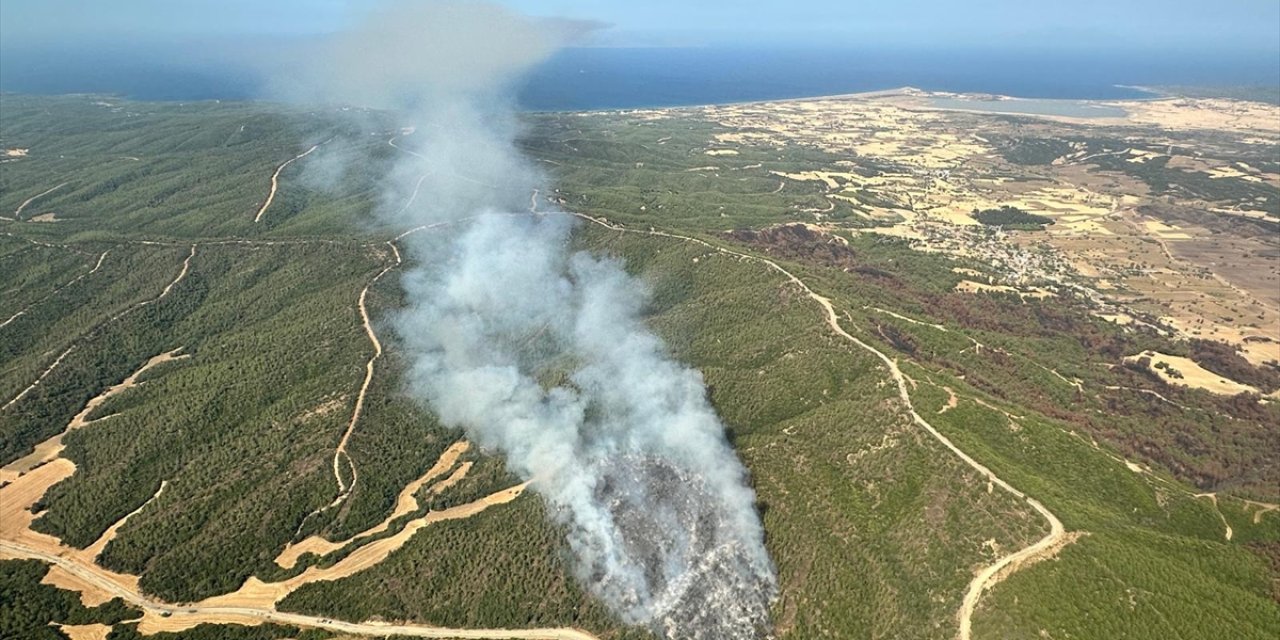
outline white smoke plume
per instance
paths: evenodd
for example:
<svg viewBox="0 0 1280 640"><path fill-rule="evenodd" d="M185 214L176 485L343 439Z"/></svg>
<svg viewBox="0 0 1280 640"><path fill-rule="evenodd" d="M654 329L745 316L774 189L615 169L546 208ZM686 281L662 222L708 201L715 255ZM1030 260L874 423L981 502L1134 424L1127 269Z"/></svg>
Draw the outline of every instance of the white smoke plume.
<svg viewBox="0 0 1280 640"><path fill-rule="evenodd" d="M410 387L448 425L462 428L480 447L503 454L510 469L531 482L566 532L577 579L627 623L647 625L666 638L749 640L767 635L776 582L745 470L726 441L723 426L708 401L700 373L673 360L641 318L646 289L615 261L569 250L575 218L559 211L530 212L542 179L515 147L518 124L508 97L512 81L591 25L524 18L494 6L467 1L400 4L375 15L363 28L335 39L312 71L296 73L293 90L309 90L318 98L395 109L411 119L414 133L395 140L403 158L389 176L383 211L400 228L441 225L406 238L416 263L402 278L409 303L394 322L412 360Z"/></svg>

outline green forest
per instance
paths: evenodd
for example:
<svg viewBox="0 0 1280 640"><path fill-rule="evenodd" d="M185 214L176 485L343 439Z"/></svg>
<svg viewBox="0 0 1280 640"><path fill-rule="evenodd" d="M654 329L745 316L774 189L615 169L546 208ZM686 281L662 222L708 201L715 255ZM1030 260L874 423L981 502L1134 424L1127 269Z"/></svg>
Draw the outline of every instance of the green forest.
<svg viewBox="0 0 1280 640"><path fill-rule="evenodd" d="M839 199L830 217L849 229L838 250L819 234L769 231L829 202L818 183L779 184L769 172L803 171L846 160L808 147L744 147L713 175L695 172L720 126L689 111L653 121L621 113L528 115L520 147L549 174L548 206L607 221L623 231L583 221L573 238L577 248L619 258L652 291L645 318L677 359L699 369L754 487L782 593L773 610L777 638L955 638L957 612L975 571L1047 534L1048 524L1028 502L998 488L915 423L883 361L829 328L823 308L765 257L829 300L842 331L885 354L902 370L914 409L951 442L1059 517L1072 538L1054 557L1016 571L983 595L973 620L975 638L1274 638L1280 635L1280 514L1256 506L1280 501L1280 405L1166 384L1137 367L1111 366L1144 349L1183 356L1269 393L1280 387L1280 375L1215 344L1120 327L1089 315L1088 301L1069 294L1047 300L956 292L956 267L985 271L989 266L916 251L904 240L857 232L856 203ZM388 516L399 492L460 438L405 391L406 361L388 322L404 304L396 270L370 288L367 302L384 349L348 451L360 481L341 507L325 510L337 491L331 463L373 352L356 304L362 290L395 260L388 242L404 231L375 222L383 175L395 160L396 114L315 111L264 103L146 103L94 96L34 97L3 94L0 146L29 148L29 156L0 166L0 323L0 404L0 459L6 465L63 429L85 404L157 354L179 349L184 356L147 372L138 386L112 397L64 440L77 472L44 495L34 527L82 549L167 484L164 493L131 518L98 559L108 569L140 575L141 591L164 602L187 603L235 590L250 576L276 581L343 556L307 557L291 571L273 563L283 547L311 535L343 540ZM578 627L609 640L651 637L618 621L575 580L560 531L535 491L472 517L427 526L387 560L345 579L309 584L278 603L278 610L348 621L398 621L476 628ZM113 624L112 639L137 638L136 611L120 601L85 608L74 594L40 583L47 566L32 560L0 562L0 637L63 638L55 624ZM471 450L468 479L413 514L471 501L517 481L492 452ZM147 638L320 640L332 634L280 625L205 627ZM282 171L280 190L262 223L253 223L277 166L321 141L317 151ZM1031 166L1061 141L1009 142L1004 152ZM1039 216L999 209L983 224L1042 226ZM24 200L61 185L12 216Z"/></svg>

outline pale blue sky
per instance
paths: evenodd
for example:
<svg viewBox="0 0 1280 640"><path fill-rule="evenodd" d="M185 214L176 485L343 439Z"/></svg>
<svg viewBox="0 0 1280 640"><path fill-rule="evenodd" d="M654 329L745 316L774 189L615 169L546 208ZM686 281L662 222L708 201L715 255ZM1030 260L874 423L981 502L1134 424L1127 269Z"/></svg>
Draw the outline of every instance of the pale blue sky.
<svg viewBox="0 0 1280 640"><path fill-rule="evenodd" d="M505 4L527 14L596 20L613 25L597 35L594 44L628 46L780 43L854 46L1068 48L1163 48L1280 50L1280 0L908 0L886 1L834 0L501 0ZM7 45L163 37L281 36L317 34L339 30L384 0L3 0L0 4L0 37Z"/></svg>

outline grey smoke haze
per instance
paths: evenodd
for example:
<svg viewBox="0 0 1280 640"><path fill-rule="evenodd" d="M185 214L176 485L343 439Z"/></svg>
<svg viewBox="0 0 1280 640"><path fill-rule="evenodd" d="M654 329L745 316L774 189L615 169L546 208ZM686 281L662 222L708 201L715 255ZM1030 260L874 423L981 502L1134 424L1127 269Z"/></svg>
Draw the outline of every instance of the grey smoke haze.
<svg viewBox="0 0 1280 640"><path fill-rule="evenodd" d="M552 517L565 528L577 578L627 623L648 625L666 637L747 640L765 634L776 583L745 471L726 441L723 427L708 401L700 373L673 360L641 318L646 289L615 261L569 250L575 218L559 212L530 213L532 194L544 181L514 146L519 127L505 92L514 78L591 25L523 18L493 6L467 2L403 3L375 17L362 29L336 38L314 66L293 77L294 88L321 98L396 109L411 119L414 132L396 139L401 159L390 174L380 211L402 229L449 223L405 237L417 265L402 277L409 304L394 321L412 360L410 387L448 425L461 428L481 447L502 452L511 468L550 504Z"/></svg>

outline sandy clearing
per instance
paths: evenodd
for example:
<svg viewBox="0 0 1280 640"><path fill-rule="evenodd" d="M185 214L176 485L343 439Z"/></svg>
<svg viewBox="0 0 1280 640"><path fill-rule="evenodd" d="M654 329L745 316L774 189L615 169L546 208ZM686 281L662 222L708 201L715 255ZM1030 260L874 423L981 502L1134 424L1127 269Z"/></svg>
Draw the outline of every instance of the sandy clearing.
<svg viewBox="0 0 1280 640"><path fill-rule="evenodd" d="M1156 220L1144 220L1143 227L1150 235L1164 239L1191 239L1193 236L1177 227L1168 225Z"/></svg>
<svg viewBox="0 0 1280 640"><path fill-rule="evenodd" d="M271 178L271 185L268 197L255 215L254 222L258 223L272 203L278 191L279 177L282 171L292 163L308 155L317 149L321 144L317 144L302 153L286 161L277 167Z"/></svg>
<svg viewBox="0 0 1280 640"><path fill-rule="evenodd" d="M141 593L136 576L115 573L95 564L96 545L84 550L67 547L58 538L31 530L31 524L38 515L30 510L51 487L74 474L76 464L60 456L20 476L0 489L0 559L37 559L52 565L50 582L79 591L83 600L99 603L116 596L145 611L139 628L144 633L184 630L203 623L254 625L271 622L364 635L392 634L439 638L498 638L595 640L594 636L576 629L451 629L422 625L392 625L376 622L352 623L275 611L274 603L301 585L319 580L336 580L376 565L408 541L417 531L433 522L471 517L492 506L508 503L521 495L529 483L506 489L473 502L428 514L407 524L399 534L366 545L327 569L310 568L301 575L281 583L266 584L251 577L239 591L192 605L174 606L151 599ZM460 446L450 449L461 453Z"/></svg>
<svg viewBox="0 0 1280 640"><path fill-rule="evenodd" d="M958 398L953 389L947 386L942 386L941 388L948 393L948 399L946 403L937 413L942 414L958 406Z"/></svg>
<svg viewBox="0 0 1280 640"><path fill-rule="evenodd" d="M832 190L840 189L842 185L836 178L842 178L849 182L860 182L862 179L854 174L848 173L817 171L807 171L794 173L790 173L775 171L771 171L772 174L779 177L800 181L816 181L821 182L828 188Z"/></svg>
<svg viewBox="0 0 1280 640"><path fill-rule="evenodd" d="M548 640L597 640L595 636L581 630L572 628L522 629L453 629L420 625L370 621L355 623L273 611L268 612L239 608L220 608L216 610L201 610L169 609L166 616L148 610L138 627L140 634L149 635L161 632L180 632L201 624L235 624L245 626L255 626L270 622L355 635L384 637L401 636L463 640L481 639Z"/></svg>
<svg viewBox="0 0 1280 640"><path fill-rule="evenodd" d="M88 402L83 410L74 417L63 432L45 441L30 455L6 465L4 469L11 482L0 489L0 542L18 543L35 552L65 557L93 566L97 555L114 536L128 515L105 533L97 543L85 550L66 547L58 538L31 530L30 525L39 515L30 510L52 486L72 476L76 468L74 463L59 456L64 447L62 441L66 432L92 424L86 417L110 396L136 385L137 377L151 367L172 358L175 351L154 357L122 383L110 388ZM136 577L118 574L98 568L105 578L136 588ZM82 592L84 598L95 599L102 594L95 592ZM53 576L66 582L66 576Z"/></svg>
<svg viewBox="0 0 1280 640"><path fill-rule="evenodd" d="M1006 293L1015 294L1023 298L1045 298L1055 296L1053 292L1037 288L1032 288L1024 290L1005 285L991 285L968 280L963 280L953 289L958 292L971 293Z"/></svg>
<svg viewBox="0 0 1280 640"><path fill-rule="evenodd" d="M1093 315L1099 318L1118 325L1125 326L1134 324L1135 318L1129 314L1121 312L1113 314L1097 313Z"/></svg>
<svg viewBox="0 0 1280 640"><path fill-rule="evenodd" d="M43 534L26 531L27 525L37 517L28 510L45 494L47 488L72 475L75 469L75 464L63 458L58 458L19 477L0 489L0 536L7 540L23 537L52 538Z"/></svg>
<svg viewBox="0 0 1280 640"><path fill-rule="evenodd" d="M1244 172L1234 166L1225 166L1209 169L1207 173L1211 179L1238 178L1248 181L1261 183L1265 180L1260 176Z"/></svg>
<svg viewBox="0 0 1280 640"><path fill-rule="evenodd" d="M1129 156L1126 160L1127 162L1141 164L1158 158L1167 157L1167 155L1148 151L1130 148L1126 150Z"/></svg>
<svg viewBox="0 0 1280 640"><path fill-rule="evenodd" d="M83 605L87 607L95 607L111 600L115 595L92 582L83 579L57 565L51 565L45 577L40 583L70 591L77 592Z"/></svg>
<svg viewBox="0 0 1280 640"><path fill-rule="evenodd" d="M463 480L469 472L474 463L471 461L465 461L449 476L432 486L429 490L433 495L439 495Z"/></svg>
<svg viewBox="0 0 1280 640"><path fill-rule="evenodd" d="M1172 130L1186 130L1205 129L1263 134L1272 145L1276 143L1276 137L1280 132L1280 107L1268 104L1219 98L1179 98L1115 102L1129 113L1128 119L1121 122L1149 124Z"/></svg>
<svg viewBox="0 0 1280 640"><path fill-rule="evenodd" d="M137 577L114 573L98 566L83 551L66 546L56 537L31 530L30 525L38 515L31 512L31 507L42 498L50 487L72 476L75 471L75 464L64 458L58 458L20 477L10 484L0 489L0 558L57 558L63 567L83 581L87 581L108 593L114 593L117 589L110 586L137 591ZM74 566L88 566L88 571L76 571ZM94 592L94 597L101 596L99 592Z"/></svg>
<svg viewBox="0 0 1280 640"><path fill-rule="evenodd" d="M94 584L108 593L144 610L144 615L139 625L140 632L146 635L164 631L180 631L202 624L231 624L254 626L269 622L357 635L381 637L392 635L443 639L540 640L599 640L594 636L582 630L571 628L520 629L456 629L417 624L400 624L370 621L356 623L263 609L236 607L206 607L170 605L150 599L139 592L136 586L114 581L108 572L75 558L52 554L6 540L0 540L0 559L18 558L35 559L51 564Z"/></svg>
<svg viewBox="0 0 1280 640"><path fill-rule="evenodd" d="M1005 555L978 573L970 583L957 614L959 640L972 640L972 617L982 594L1010 574L1035 562L1052 557L1065 546L1079 537L1083 532L1067 533L1061 521L1041 503L1015 488L955 445L916 411L907 387L906 378L896 361L869 344L846 332L840 324L838 315L830 299L816 293L802 280L773 261L768 259L719 247L695 238L653 230L647 231L633 230L578 213L570 214L612 230L672 238L698 244L719 252L764 264L783 275L823 308L827 326L835 333L875 356L884 364L897 386L900 398L915 424L926 430L931 436L970 467L986 477L989 485L996 485L1024 502L1043 517L1049 525L1049 532L1035 543Z"/></svg>
<svg viewBox="0 0 1280 640"><path fill-rule="evenodd" d="M64 182L33 196L22 202L14 211L13 216L16 219L21 219L20 216L24 209L34 201L55 191L69 184L69 182Z"/></svg>
<svg viewBox="0 0 1280 640"><path fill-rule="evenodd" d="M1257 388L1228 379L1203 368L1196 362L1188 358L1153 351L1144 352L1123 358L1126 363L1136 362L1143 358L1149 358L1148 369L1167 384L1201 389L1220 395L1236 395L1242 393L1260 393Z"/></svg>
<svg viewBox="0 0 1280 640"><path fill-rule="evenodd" d="M112 626L96 623L81 625L65 625L67 624L56 625L72 640L105 640L112 629Z"/></svg>
<svg viewBox="0 0 1280 640"><path fill-rule="evenodd" d="M406 524L402 530L391 536L376 540L358 548L330 567L322 568L312 566L297 576L277 583L265 583L252 576L235 592L207 599L192 606L196 608L244 607L266 610L273 609L276 603L305 584L320 581L335 581L376 566L410 540L418 531L433 523L449 520L464 519L475 515L492 506L508 503L520 496L528 486L527 482L490 495L475 501L440 511L433 511Z"/></svg>
<svg viewBox="0 0 1280 640"><path fill-rule="evenodd" d="M26 473L42 464L58 457L64 448L62 441L66 434L95 422L87 416L113 396L137 385L137 378L153 367L168 361L184 357L177 354L183 349L180 348L152 357L137 370L119 383L110 387L97 396L89 400L81 411L75 415L62 432L38 444L33 452L4 466L3 469L21 474Z"/></svg>
<svg viewBox="0 0 1280 640"><path fill-rule="evenodd" d="M301 556L307 553L312 553L322 556L333 552L356 540L378 534L388 529L393 521L417 510L420 506L416 494L427 483L454 467L459 456L469 449L470 443L464 440L451 445L428 471L404 487L398 496L392 512L380 523L345 540L332 542L318 536L311 536L298 543L287 545L275 560L276 564L287 569L294 567Z"/></svg>

